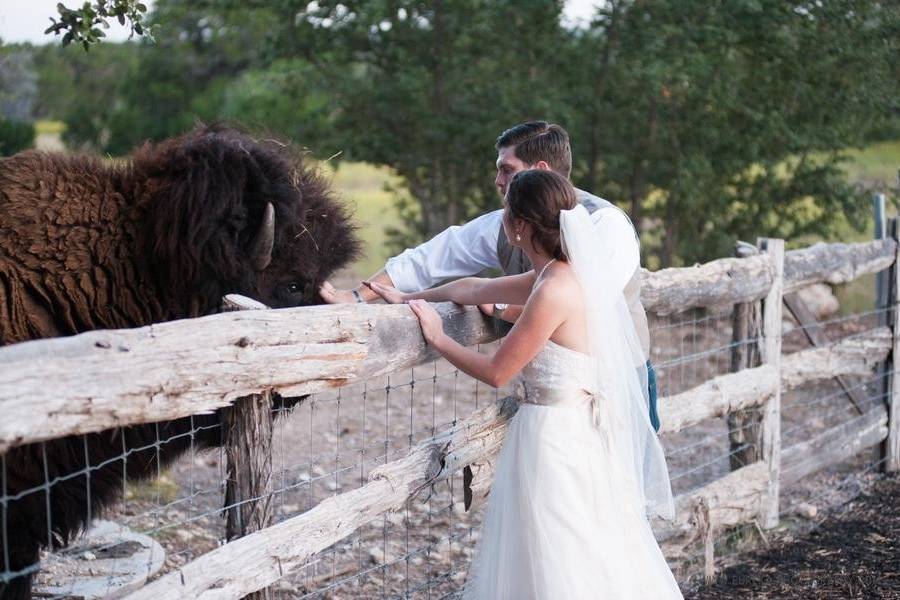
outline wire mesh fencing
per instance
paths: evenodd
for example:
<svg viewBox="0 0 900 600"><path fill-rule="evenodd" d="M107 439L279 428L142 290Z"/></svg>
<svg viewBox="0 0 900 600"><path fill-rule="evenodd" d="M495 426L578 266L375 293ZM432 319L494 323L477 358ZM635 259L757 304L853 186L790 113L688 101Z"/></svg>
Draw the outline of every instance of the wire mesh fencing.
<svg viewBox="0 0 900 600"><path fill-rule="evenodd" d="M781 452L841 427L851 428L871 420L873 411L882 410L891 401L890 383L895 373L892 367L875 371L867 375L810 381L794 389L783 391L781 398ZM838 507L857 495L884 466L886 459L879 444L848 453L847 457L796 481L791 480L781 486L779 512L783 524L796 533L808 531L822 523L830 509ZM673 487L687 491L729 473L729 455L744 449L728 442L733 431L728 428L726 419L710 419L669 437L681 438L668 453L670 469L677 463L676 455L687 454L692 456L687 472L673 473ZM896 305L848 314L841 314L805 326L786 316L782 329L784 355L812 348L814 344L806 337L805 330L817 327L831 342L852 339L893 321ZM717 570L740 560L742 553L769 546L771 537L756 521L715 531L711 544ZM697 543L686 557L681 558L675 566L677 576L685 589L696 587L705 577L708 557L703 543ZM699 472L705 474L684 488L677 480ZM684 443L683 436L702 431L699 440ZM813 453L805 457L810 464L817 464L822 458ZM850 392L858 392L863 399L859 404L850 398ZM805 467L802 463L790 465L795 469ZM719 430L709 433L710 426Z"/></svg>
<svg viewBox="0 0 900 600"><path fill-rule="evenodd" d="M272 460L273 469L272 492L265 498L244 499L242 504L262 500L271 503L276 522L309 511L323 500L364 487L374 469L404 457L414 446L455 425L481 406L511 392L482 385L441 360L319 394L276 407ZM177 432L157 423L150 443L130 446L122 435L122 452L98 464L88 454L92 434L77 437L83 455L67 473L57 473L43 452L34 466L43 473L42 484L11 492L5 455L0 466L4 581L36 572L38 584L55 591L48 597L74 595L75 589L66 590L67 572L41 572L41 563L13 569L14 538L22 534L7 519L15 502L33 501L46 506L46 546L61 548L64 544L53 532L51 506L61 483L78 481L80 494L96 493L98 477L113 478L119 497L103 515L92 514L89 501L73 504L84 508L85 523L102 516L157 541L166 554L161 573L170 572L225 543L225 512L233 506L224 506L228 464L221 446L221 424L210 415L193 416ZM465 510L461 472L422 491L400 511L380 515L309 560L301 569L285 573L270 589L274 595L287 598L445 598L458 593L478 541L482 509ZM658 375L660 398L687 391L716 376L731 372L734 351L760 343L758 338L733 339L733 306L701 308L651 320L652 360ZM687 493L731 472L733 455L748 448L733 444L737 431L723 418L713 418L662 436L675 494ZM861 415L848 400L846 390L833 381L819 381L788 392L782 398L782 446L789 446ZM818 323L833 340L855 335L877 326L890 312L888 308L837 317ZM785 515L799 502L826 502L833 480L825 487L811 477L782 492ZM726 560L747 547L740 542L758 534L758 526L750 524L721 533L716 540L718 558ZM868 398L863 411L884 402L887 371L851 381ZM75 550L86 563L110 555L108 589L115 587L116 549L121 540ZM800 325L786 322L782 331L785 353L809 347ZM854 457L846 480L878 467L872 451ZM700 560L696 554L681 562L677 572L686 581L695 575ZM167 464L168 451L177 446L181 451L176 461ZM128 476L135 470L150 477L141 483ZM155 571L149 558L144 570Z"/></svg>

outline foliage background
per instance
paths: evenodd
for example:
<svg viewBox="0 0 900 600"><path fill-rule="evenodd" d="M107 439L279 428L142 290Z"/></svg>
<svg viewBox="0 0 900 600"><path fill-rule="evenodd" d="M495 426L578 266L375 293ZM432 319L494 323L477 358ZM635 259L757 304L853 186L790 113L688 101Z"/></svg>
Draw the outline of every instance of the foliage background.
<svg viewBox="0 0 900 600"><path fill-rule="evenodd" d="M562 18L561 0L427 0L308 1L158 0L149 13L128 11L151 36L126 43L94 43L76 11L65 15L88 34L70 45L0 45L0 115L9 122L62 121L66 147L122 156L141 141L176 135L200 121L224 120L304 146L335 171L335 182L356 205L370 249L359 273L378 266L391 252L499 205L493 183L494 139L505 127L534 117L559 122L570 131L575 155L574 183L620 204L640 227L646 262L651 268L685 264L730 254L735 240L771 234L799 243L862 231L868 222L870 192L895 186L900 150L900 4L867 0L794 1L612 0L602 3L587 26L571 27ZM0 141L1 152L12 153L31 141L15 143ZM0 138L13 139L21 126L0 127Z"/></svg>

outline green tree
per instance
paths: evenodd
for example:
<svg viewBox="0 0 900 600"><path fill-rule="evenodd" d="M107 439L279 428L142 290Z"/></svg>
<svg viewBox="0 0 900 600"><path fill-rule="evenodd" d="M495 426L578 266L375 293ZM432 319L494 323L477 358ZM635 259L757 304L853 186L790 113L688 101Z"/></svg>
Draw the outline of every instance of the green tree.
<svg viewBox="0 0 900 600"><path fill-rule="evenodd" d="M254 130L270 133L275 136L306 146L313 146L318 154L340 145L332 122L334 107L318 71L302 58L276 59L270 64L247 69L228 82L223 91L223 98L220 116L228 121L239 122Z"/></svg>
<svg viewBox="0 0 900 600"><path fill-rule="evenodd" d="M61 43L64 47L73 42L80 44L86 50L106 36L103 30L109 28L109 20L114 18L123 26L127 24L130 29L130 36L149 34L149 31L145 31L144 17L148 7L139 0L95 0L91 2L84 2L80 8L71 9L61 3L57 3L58 18L50 18L52 25L45 30L45 34L62 35Z"/></svg>
<svg viewBox="0 0 900 600"><path fill-rule="evenodd" d="M35 130L32 122L34 115L34 108L37 92L37 75L34 65L32 49L29 45L3 45L0 40L0 156L7 156L31 147L35 138Z"/></svg>
<svg viewBox="0 0 900 600"><path fill-rule="evenodd" d="M34 116L34 106L37 95L37 74L34 64L32 48L27 45L19 45L3 46L0 41L0 118L21 122L31 121Z"/></svg>
<svg viewBox="0 0 900 600"><path fill-rule="evenodd" d="M331 101L331 122L340 135L338 147L344 157L390 166L403 177L414 203L400 205L415 240L499 205L493 183L494 139L505 128L525 118L551 117L562 112L554 71L567 35L558 22L563 2L461 0L334 2L309 3L286 0L277 5L276 12L297 17L282 20L270 47L279 54L301 58L318 69Z"/></svg>
<svg viewBox="0 0 900 600"><path fill-rule="evenodd" d="M775 235L790 239L807 234L825 234L841 213L857 223L868 206L846 182L840 169L843 149L865 142L890 120L898 90L896 73L898 9L895 4L846 0L821 3L762 0L712 4L699 0L644 0L608 3L598 15L592 30L579 37L583 55L592 56L595 90L578 89L573 101L583 108L576 116L576 130L588 132L588 143L578 148L580 178L609 197L628 200L635 221L647 219L663 233L656 250L663 266L728 254L736 238Z"/></svg>
<svg viewBox="0 0 900 600"><path fill-rule="evenodd" d="M409 243L498 205L493 179L493 139L503 128L526 119L543 118L563 123L572 135L578 185L625 205L645 235L645 246L666 266L729 254L735 238L775 235L790 238L826 234L841 214L859 222L867 206L842 177L842 151L900 131L897 102L900 73L900 5L872 0L741 0L721 4L697 0L608 0L587 29L570 30L560 26L561 0L326 0L216 1L199 5L182 0L159 0L145 23L158 30L157 41L103 46L89 58L46 52L38 60L40 97L36 114L64 114L70 141L117 154L142 141L178 134L200 120L230 119L309 147L319 158L334 155L389 166L402 176L406 190L396 195L411 236L396 235L397 244Z"/></svg>
<svg viewBox="0 0 900 600"><path fill-rule="evenodd" d="M5 119L0 116L0 157L5 156L9 156L25 149L32 147L35 137L35 132L34 125L29 122L14 121Z"/></svg>
<svg viewBox="0 0 900 600"><path fill-rule="evenodd" d="M38 84L39 98L35 111L40 118L64 121L66 127L62 140L72 149L90 149L118 154L116 120L126 107L127 76L137 62L139 48L136 43L100 45L88 54L78 48L49 45L36 48L35 60L39 74Z"/></svg>
<svg viewBox="0 0 900 600"><path fill-rule="evenodd" d="M46 110L66 122L66 143L78 147L88 147L115 155L123 154L146 139L160 139L181 133L199 121L212 121L226 117L242 119L242 115L226 113L227 93L243 73L256 65L256 58L269 26L258 12L253 19L245 19L234 9L217 5L200 7L180 0L158 0L146 23L162 32L156 39L120 44L101 44L88 54L72 48L47 47L42 58L41 97L48 98Z"/></svg>

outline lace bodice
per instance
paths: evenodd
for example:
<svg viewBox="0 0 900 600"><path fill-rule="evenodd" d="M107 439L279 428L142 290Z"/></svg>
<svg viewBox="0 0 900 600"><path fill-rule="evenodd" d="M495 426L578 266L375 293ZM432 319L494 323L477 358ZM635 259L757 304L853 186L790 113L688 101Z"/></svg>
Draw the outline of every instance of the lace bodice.
<svg viewBox="0 0 900 600"><path fill-rule="evenodd" d="M517 394L522 402L534 404L555 405L566 403L580 403L591 400L593 393L595 369L594 359L587 355L552 342L548 341L544 347L522 370L517 387Z"/></svg>

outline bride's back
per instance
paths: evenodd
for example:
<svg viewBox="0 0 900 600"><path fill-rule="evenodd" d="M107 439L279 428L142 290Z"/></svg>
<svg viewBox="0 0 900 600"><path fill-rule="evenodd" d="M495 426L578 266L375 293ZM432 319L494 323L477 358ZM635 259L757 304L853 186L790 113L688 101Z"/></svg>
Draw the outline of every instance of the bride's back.
<svg viewBox="0 0 900 600"><path fill-rule="evenodd" d="M570 349L587 354L589 353L586 316L583 294L573 268L567 262L555 260L535 283L533 293L542 293L551 297L557 307L563 314L563 321L550 336L550 341Z"/></svg>

